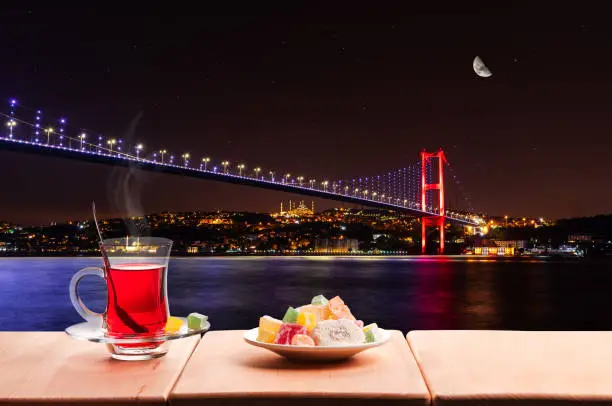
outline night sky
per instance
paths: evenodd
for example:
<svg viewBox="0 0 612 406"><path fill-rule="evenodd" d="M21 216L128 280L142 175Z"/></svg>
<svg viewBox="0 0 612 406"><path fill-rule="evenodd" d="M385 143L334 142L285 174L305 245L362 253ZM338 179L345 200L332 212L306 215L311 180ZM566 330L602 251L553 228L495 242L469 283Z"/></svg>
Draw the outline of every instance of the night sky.
<svg viewBox="0 0 612 406"><path fill-rule="evenodd" d="M142 142L148 150L165 148L179 155L184 152L283 172L332 179L374 174L417 162L419 150L445 148L451 164L478 210L491 214L558 218L612 212L610 152L612 148L612 30L607 9L587 8L587 2L574 3L572 8L553 3L538 6L497 8L478 6L448 8L437 2L429 9L383 2L360 7L348 2L334 9L324 3L246 8L235 3L230 10L213 10L202 1L200 10L170 5L127 8L59 7L55 6L1 6L2 36L0 43L0 98L16 98L25 106L43 109L46 116L65 116L75 128ZM88 217L92 199L104 216L125 211L123 191L116 189L128 170L55 158L0 151L1 193L0 218L28 224ZM273 211L281 199L301 199L294 195L142 171L128 196L143 211L211 209ZM489 78L479 78L472 69L472 59L478 54L494 74ZM340 205L334 202L317 201L318 208Z"/></svg>

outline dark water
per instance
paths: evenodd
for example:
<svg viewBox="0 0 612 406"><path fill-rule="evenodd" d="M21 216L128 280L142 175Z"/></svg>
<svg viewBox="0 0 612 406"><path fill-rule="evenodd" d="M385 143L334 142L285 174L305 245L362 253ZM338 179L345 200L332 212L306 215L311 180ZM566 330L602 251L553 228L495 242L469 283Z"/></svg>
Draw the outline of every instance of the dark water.
<svg viewBox="0 0 612 406"><path fill-rule="evenodd" d="M213 329L245 329L257 326L259 316L265 314L282 317L288 305L301 305L317 294L340 295L358 318L404 332L415 329L513 329L536 330L612 330L612 263L468 260L464 258L419 259L415 258L345 258L301 257L297 258L195 258L171 260L168 277L170 306L172 315L182 316L195 311L209 315ZM21 259L0 259L0 330L61 330L81 320L69 301L68 286L71 276L82 267L101 264L96 258ZM99 312L105 308L105 284L100 278L88 277L80 284L85 303Z"/></svg>

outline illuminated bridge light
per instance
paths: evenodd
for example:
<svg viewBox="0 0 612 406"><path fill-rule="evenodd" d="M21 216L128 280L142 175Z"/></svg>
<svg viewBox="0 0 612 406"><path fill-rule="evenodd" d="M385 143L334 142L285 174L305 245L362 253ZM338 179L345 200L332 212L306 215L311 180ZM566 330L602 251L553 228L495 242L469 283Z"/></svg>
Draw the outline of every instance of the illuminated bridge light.
<svg viewBox="0 0 612 406"><path fill-rule="evenodd" d="M342 196L341 200L397 210L408 210L427 216L442 216L468 224L479 224L484 222L481 218L468 212L451 210L443 212L432 199L420 202L420 161L412 166L388 172L381 175L355 177L350 180L333 180L310 178L303 176L292 177L289 172L284 172L277 178L276 171L265 171L259 166L253 168L242 162L232 168L229 161L224 161L208 170L211 159L207 157L199 158L198 166L191 165L191 154L187 153L179 154L180 162L175 162L175 156L165 149L155 150L145 156L143 143L129 145L121 139L110 138L106 139L101 135L94 137L95 142L88 142L88 137L85 131L74 135L65 132L66 118L58 120L60 125L57 133L53 127L42 128L42 110L37 110L31 118L33 123L0 113L7 121L6 134L0 134L0 141L6 143L11 142L52 151L61 151L122 162L137 162L145 168L154 166L172 168L189 174L208 172L219 178L261 186L272 185L281 190L325 196ZM431 172L428 168L428 179L431 179ZM31 130L20 131L22 126ZM543 223L544 219L539 219L538 223Z"/></svg>

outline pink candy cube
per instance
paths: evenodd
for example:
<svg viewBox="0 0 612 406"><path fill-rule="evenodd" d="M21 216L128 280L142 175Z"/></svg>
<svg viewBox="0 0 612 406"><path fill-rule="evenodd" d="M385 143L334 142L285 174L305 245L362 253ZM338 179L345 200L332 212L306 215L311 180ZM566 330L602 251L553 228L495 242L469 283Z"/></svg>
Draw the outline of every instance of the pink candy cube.
<svg viewBox="0 0 612 406"><path fill-rule="evenodd" d="M293 338L296 334L300 334L307 335L308 333L307 329L299 324L295 323L288 323L282 325L279 331L276 336L274 343L277 344L290 345Z"/></svg>

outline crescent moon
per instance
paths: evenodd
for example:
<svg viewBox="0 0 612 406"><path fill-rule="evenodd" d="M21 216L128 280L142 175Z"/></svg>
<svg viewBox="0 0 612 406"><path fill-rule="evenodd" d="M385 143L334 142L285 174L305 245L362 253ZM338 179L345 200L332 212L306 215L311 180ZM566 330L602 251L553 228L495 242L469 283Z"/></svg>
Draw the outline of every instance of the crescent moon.
<svg viewBox="0 0 612 406"><path fill-rule="evenodd" d="M478 76L486 78L492 76L492 73L486 66L479 56L476 56L473 61L473 67L474 71Z"/></svg>

